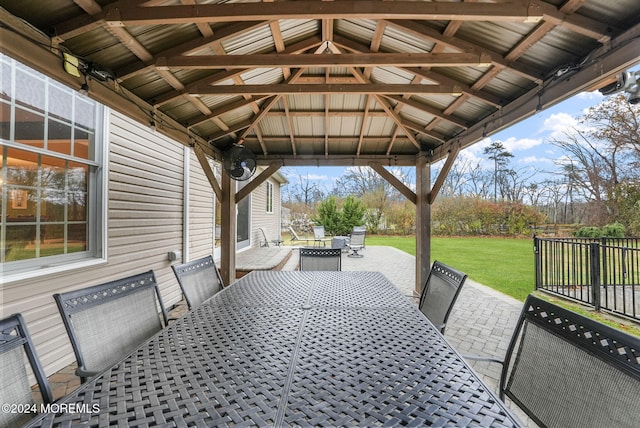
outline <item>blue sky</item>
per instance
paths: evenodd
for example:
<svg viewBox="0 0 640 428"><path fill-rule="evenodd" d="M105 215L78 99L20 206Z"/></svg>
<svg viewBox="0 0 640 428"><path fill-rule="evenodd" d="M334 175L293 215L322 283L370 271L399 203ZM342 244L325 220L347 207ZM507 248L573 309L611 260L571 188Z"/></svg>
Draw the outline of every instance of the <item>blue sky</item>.
<svg viewBox="0 0 640 428"><path fill-rule="evenodd" d="M511 167L517 170L534 169L541 171L549 171L558 170L554 162L563 156L558 149L549 142L555 137L562 137L564 132L577 124L578 118L582 116L586 110L604 100L603 96L597 91L580 93L569 99L545 110L539 112L525 120L506 129L490 136L460 152L457 162L467 159L484 167L490 171L493 167L492 162L483 156L483 149L495 141L502 141L504 145L514 156L511 160ZM326 191L330 191L333 187L333 183L344 171L346 167L287 167L281 171L292 183L296 182L299 175L306 176L315 181ZM440 164L432 165L432 171L440 169Z"/></svg>

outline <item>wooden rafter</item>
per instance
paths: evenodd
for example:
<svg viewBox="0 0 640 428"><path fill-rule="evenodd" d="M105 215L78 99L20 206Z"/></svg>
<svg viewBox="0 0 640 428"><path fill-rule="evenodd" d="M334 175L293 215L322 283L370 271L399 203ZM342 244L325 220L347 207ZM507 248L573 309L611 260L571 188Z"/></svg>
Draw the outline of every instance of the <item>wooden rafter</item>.
<svg viewBox="0 0 640 428"><path fill-rule="evenodd" d="M241 135L240 138L244 139L249 132L257 125L273 106L277 103L281 96L281 94L273 96L265 102L262 106L260 110L252 119L250 124ZM294 72L287 80L283 86L286 86L296 81L296 80L304 71L304 69L299 69Z"/></svg>
<svg viewBox="0 0 640 428"><path fill-rule="evenodd" d="M364 139L366 128L368 124L368 118L370 115L369 108L370 106L371 96L367 94L364 111L362 114L362 119L356 152L356 155L359 156L360 155ZM388 113L384 113L385 117Z"/></svg>
<svg viewBox="0 0 640 428"><path fill-rule="evenodd" d="M433 67L448 67L489 66L492 58L483 53L443 53L439 54L423 53L360 53L356 54L325 55L275 54L239 55L219 56L186 56L160 57L156 59L156 68L161 69L178 69L182 70L197 69L265 68L306 67L332 67L336 66L353 67L414 67L426 65Z"/></svg>
<svg viewBox="0 0 640 428"><path fill-rule="evenodd" d="M219 71L212 75L192 82L189 82L188 87L211 85L222 82L226 80L232 79L236 76L251 70L249 69L233 69L226 71ZM320 39L316 37L311 37L309 38L294 44L286 48L284 52L291 53L298 53L320 44ZM172 101L184 95L188 95L188 90L178 92L174 91L162 94L156 97L156 105L161 105Z"/></svg>
<svg viewBox="0 0 640 428"><path fill-rule="evenodd" d="M445 36L431 27L414 21L395 21L391 20L387 22L397 28L414 36L436 44L443 47L461 52L477 52L485 55L485 64L496 66L509 70L523 77L535 82L539 81L541 77L541 71L533 68L510 62L502 55L485 47L473 43L453 36Z"/></svg>
<svg viewBox="0 0 640 428"><path fill-rule="evenodd" d="M392 107L386 99L379 95L374 95L375 99L388 114L390 118L394 121L396 125L400 127L414 145L419 149L419 144L414 134L402 123L402 119L394 112ZM362 83L366 83L368 88L374 86L360 71L354 68L350 68L351 73ZM367 91L368 94L376 94L376 91ZM388 90L389 85L380 85ZM406 90L400 93L411 92L411 91ZM403 87L408 85L399 85Z"/></svg>
<svg viewBox="0 0 640 428"><path fill-rule="evenodd" d="M390 84L378 84L362 81L366 84L286 84L233 86L229 85L198 87L191 88L189 92L193 96L204 95L232 95L253 94L257 95L270 94L286 95L307 94L374 94L378 95L411 93L422 94L458 95L462 94L462 90L456 86L432 85Z"/></svg>
<svg viewBox="0 0 640 428"><path fill-rule="evenodd" d="M281 19L402 19L429 20L499 21L536 22L540 20L545 12L552 15L558 10L552 7L530 7L530 1L516 0L507 7L503 4L473 3L443 3L399 1L385 2L364 0L360 1L322 2L291 2L255 3L249 8L240 3L214 4L205 4L194 6L125 7L111 9L104 18L109 25L149 25L172 24L191 24L201 22L232 22Z"/></svg>
<svg viewBox="0 0 640 428"><path fill-rule="evenodd" d="M286 96L282 99L286 115L286 120L287 128L289 131L289 138L293 154L295 155L297 154L296 145L296 136L295 136L293 123L289 114L289 104Z"/></svg>
<svg viewBox="0 0 640 428"><path fill-rule="evenodd" d="M230 25L217 30L213 36L202 38L193 39L155 54L154 58L172 57L182 55L187 55L200 50L222 43L230 38L238 35L264 26L268 24L267 22L251 22L249 23L239 23ZM134 62L114 70L120 80L126 80L149 71L155 67L155 63Z"/></svg>

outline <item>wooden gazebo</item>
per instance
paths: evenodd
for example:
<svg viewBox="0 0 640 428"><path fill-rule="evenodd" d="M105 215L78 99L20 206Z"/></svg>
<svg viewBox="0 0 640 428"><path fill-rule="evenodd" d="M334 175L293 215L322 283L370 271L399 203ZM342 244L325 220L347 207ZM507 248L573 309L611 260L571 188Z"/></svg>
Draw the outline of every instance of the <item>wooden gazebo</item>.
<svg viewBox="0 0 640 428"><path fill-rule="evenodd" d="M430 207L459 151L506 127L579 92L593 90L614 82L617 75L640 60L640 1L631 0L393 1L307 1L107 0L0 1L1 51L75 88L89 91L87 95L141 122L154 124L161 132L194 149L222 206L221 271L226 282L235 277L235 204L283 165L368 165L417 205L417 291L427 276L430 258ZM228 174L217 182L207 159L221 160L223 151L234 143L244 144L266 169L238 193ZM416 167L416 191L407 188L384 167L397 165ZM436 182L430 183L430 165L446 158ZM64 70L63 61L77 64L78 76Z"/></svg>

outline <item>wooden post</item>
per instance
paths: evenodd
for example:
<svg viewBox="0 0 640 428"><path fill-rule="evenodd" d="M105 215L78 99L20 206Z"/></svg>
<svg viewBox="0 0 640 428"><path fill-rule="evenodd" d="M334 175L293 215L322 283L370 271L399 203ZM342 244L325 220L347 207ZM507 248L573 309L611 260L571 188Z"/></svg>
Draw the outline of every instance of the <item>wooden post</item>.
<svg viewBox="0 0 640 428"><path fill-rule="evenodd" d="M421 153L417 158L416 171L416 278L415 293L419 296L426 280L430 269L431 219L431 206L429 202L430 186L430 165L427 161L425 154Z"/></svg>
<svg viewBox="0 0 640 428"><path fill-rule="evenodd" d="M220 272L223 280L226 285L230 284L235 281L236 277L236 204L235 200L236 188L235 183L225 171L221 175L222 188L221 209L221 232L220 236L221 252L221 259Z"/></svg>

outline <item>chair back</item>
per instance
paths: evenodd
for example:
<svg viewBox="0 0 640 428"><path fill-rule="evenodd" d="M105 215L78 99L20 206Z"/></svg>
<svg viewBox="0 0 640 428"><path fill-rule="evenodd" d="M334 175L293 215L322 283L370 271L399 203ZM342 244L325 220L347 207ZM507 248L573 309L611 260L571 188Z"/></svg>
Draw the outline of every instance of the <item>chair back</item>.
<svg viewBox="0 0 640 428"><path fill-rule="evenodd" d="M16 404L21 406L35 404L29 380L29 373L25 364L28 360L31 371L37 382L42 396L43 402L47 404L52 403L53 399L49 384L36 353L24 320L21 314L14 314L0 321L0 375L0 404ZM0 416L0 427L21 426L30 420L32 415L27 412L17 412L1 411Z"/></svg>
<svg viewBox="0 0 640 428"><path fill-rule="evenodd" d="M292 238L291 240L294 241L300 241L302 240L298 235L294 229L290 226L288 228L291 234Z"/></svg>
<svg viewBox="0 0 640 428"><path fill-rule="evenodd" d="M360 247L360 248L364 247L365 238L366 234L366 230L364 229L355 229L354 227L354 229L350 235L350 239L349 243L350 247Z"/></svg>
<svg viewBox="0 0 640 428"><path fill-rule="evenodd" d="M443 334L452 308L466 280L467 275L452 268L436 260L433 264L420 297L419 309Z"/></svg>
<svg viewBox="0 0 640 428"><path fill-rule="evenodd" d="M540 426L569 428L574 427L638 427L640 423L640 339L531 295L526 300L514 334L508 349L501 379L501 395L506 394Z"/></svg>
<svg viewBox="0 0 640 428"><path fill-rule="evenodd" d="M338 248L300 248L300 271L341 271L341 257L342 251Z"/></svg>
<svg viewBox="0 0 640 428"><path fill-rule="evenodd" d="M84 380L108 368L163 328L167 323L167 318L153 270L144 273L79 290L53 295L65 325L78 362L77 374Z"/></svg>
<svg viewBox="0 0 640 428"><path fill-rule="evenodd" d="M320 240L325 239L325 230L324 226L314 226L313 229L314 235L314 239L316 240Z"/></svg>
<svg viewBox="0 0 640 428"><path fill-rule="evenodd" d="M224 288L224 285L218 269L211 255L182 264L172 265L172 268L184 295L187 304L190 309L196 308L203 302L211 297Z"/></svg>
<svg viewBox="0 0 640 428"><path fill-rule="evenodd" d="M267 236L265 229L263 227L259 227L258 229L262 236L262 241L261 239L259 243L260 247L270 247L270 243L278 247L284 242L279 238L275 239L268 239Z"/></svg>
<svg viewBox="0 0 640 428"><path fill-rule="evenodd" d="M260 247L269 247L269 241L268 239L265 231L264 228L260 227L258 229L262 236L262 239L259 243Z"/></svg>

